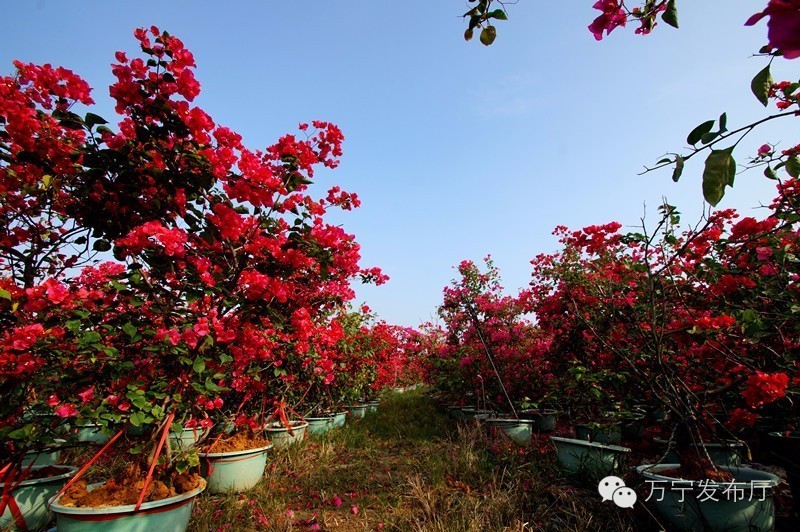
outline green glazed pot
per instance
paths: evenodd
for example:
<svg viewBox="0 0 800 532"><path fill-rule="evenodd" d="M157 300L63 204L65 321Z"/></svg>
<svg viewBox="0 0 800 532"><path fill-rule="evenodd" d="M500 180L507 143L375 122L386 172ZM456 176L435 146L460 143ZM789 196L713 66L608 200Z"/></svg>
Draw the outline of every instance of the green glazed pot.
<svg viewBox="0 0 800 532"><path fill-rule="evenodd" d="M769 432L767 436L769 455L773 462L785 469L787 473L787 480L791 490L796 512L800 513L800 451L800 431L789 431L787 432Z"/></svg>
<svg viewBox="0 0 800 532"><path fill-rule="evenodd" d="M309 417L304 419L308 422L308 433L314 435L319 435L327 432L334 426L334 416L315 417Z"/></svg>
<svg viewBox="0 0 800 532"><path fill-rule="evenodd" d="M207 430L202 429L184 428L181 432L173 431L170 432L170 444L173 449L180 450L192 449L207 433Z"/></svg>
<svg viewBox="0 0 800 532"><path fill-rule="evenodd" d="M527 446L531 443L533 420L517 419L509 419L487 418L486 425L490 433L499 437L504 440L509 440L521 446Z"/></svg>
<svg viewBox="0 0 800 532"><path fill-rule="evenodd" d="M38 466L48 466L57 464L60 456L60 450L56 447L50 447L37 451L30 451L25 454L22 463L23 468L29 465ZM55 440L56 444L63 443L67 443L63 440Z"/></svg>
<svg viewBox="0 0 800 532"><path fill-rule="evenodd" d="M78 469L70 466L59 466L64 472L58 475L37 479L23 480L11 493L11 500L0 517L0 529L5 530L7 526L15 530L37 530L43 528L50 521L51 513L47 506L48 500L56 495L64 486L70 477L75 475ZM16 522L11 507L12 503L16 505L24 526L18 526L22 523ZM32 471L49 466L32 466ZM0 494L3 490L5 483L0 483Z"/></svg>
<svg viewBox="0 0 800 532"><path fill-rule="evenodd" d="M292 433L279 421L275 421L266 425L264 429L267 436L277 450L302 441L309 423L301 421L290 421Z"/></svg>
<svg viewBox="0 0 800 532"><path fill-rule="evenodd" d="M271 444L265 447L241 451L214 453L199 453L201 464L201 473L206 479L210 494L220 494L230 492L240 492L253 488L263 476L268 451L274 446Z"/></svg>
<svg viewBox="0 0 800 532"><path fill-rule="evenodd" d="M643 465L636 468L650 486L650 501L654 503L658 511L675 529L688 531L701 530L740 532L758 531L763 532L774 530L775 523L773 489L781 481L778 477L769 473L744 467L719 466L723 470L728 471L734 476L735 482L689 481L663 476L658 472L679 467L679 464L663 464L654 466ZM713 491L713 500L708 496Z"/></svg>
<svg viewBox="0 0 800 532"><path fill-rule="evenodd" d="M333 421L332 428L341 428L345 426L347 415L347 411L343 412L333 413Z"/></svg>
<svg viewBox="0 0 800 532"><path fill-rule="evenodd" d="M713 464L723 466L737 466L741 464L743 456L745 452L745 447L743 443L733 441L726 443L704 443L700 445L705 448ZM674 450L669 450L662 463L679 463L678 457ZM652 440L666 450L669 441L659 438L655 438Z"/></svg>
<svg viewBox="0 0 800 532"><path fill-rule="evenodd" d="M379 401L374 401L367 404L367 412L372 413L374 413L378 411L379 405Z"/></svg>
<svg viewBox="0 0 800 532"><path fill-rule="evenodd" d="M626 418L621 421L621 436L626 440L635 440L641 438L644 433L646 414L642 412L631 412Z"/></svg>
<svg viewBox="0 0 800 532"><path fill-rule="evenodd" d="M555 429L558 411L551 409L545 409L541 410L533 409L528 410L523 410L521 413L521 418L533 421L532 422L532 429L538 432L551 432Z"/></svg>
<svg viewBox="0 0 800 532"><path fill-rule="evenodd" d="M606 444L574 439L551 436L550 438L553 442L557 451L558 462L562 469L569 473L576 473L587 472L593 476L605 476L620 468L623 458L632 451L629 448Z"/></svg>
<svg viewBox="0 0 800 532"><path fill-rule="evenodd" d="M111 437L102 431L102 425L90 424L78 428L77 433L77 437L78 441L102 445L110 441Z"/></svg>
<svg viewBox="0 0 800 532"><path fill-rule="evenodd" d="M462 409L462 419L467 420L477 419L480 420L486 420L493 417L495 415L495 411L482 409L472 407L466 408L466 407Z"/></svg>
<svg viewBox="0 0 800 532"><path fill-rule="evenodd" d="M57 515L57 532L143 532L147 531L172 532L182 532L186 530L196 497L207 487L204 481L201 486L192 491L162 500L143 503L137 512L134 505L116 506L97 508L81 508L62 506L57 499L50 502L51 510ZM86 488L90 490L100 486L104 483L95 483Z"/></svg>
<svg viewBox="0 0 800 532"><path fill-rule="evenodd" d="M366 414L370 406L366 404L361 405L344 406L348 412L348 417L351 419L362 419Z"/></svg>
<svg viewBox="0 0 800 532"><path fill-rule="evenodd" d="M575 429L576 439L608 444L620 444L622 437L620 422L600 427L593 427L583 424L575 425Z"/></svg>

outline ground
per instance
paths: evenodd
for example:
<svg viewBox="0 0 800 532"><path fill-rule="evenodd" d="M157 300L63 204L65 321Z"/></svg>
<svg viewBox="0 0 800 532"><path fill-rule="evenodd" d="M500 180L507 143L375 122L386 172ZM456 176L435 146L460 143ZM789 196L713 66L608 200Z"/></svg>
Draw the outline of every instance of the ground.
<svg viewBox="0 0 800 532"><path fill-rule="evenodd" d="M595 485L576 479L566 480L555 470L553 453L546 436L538 438L530 448L524 450L501 441L494 441L479 424L456 424L440 411L433 400L416 391L391 395L384 399L377 413L291 449L271 453L262 483L247 493L223 496L202 495L196 507L189 529L198 531L291 530L414 530L427 531L620 530L659 529L644 508L627 510L602 502Z"/></svg>

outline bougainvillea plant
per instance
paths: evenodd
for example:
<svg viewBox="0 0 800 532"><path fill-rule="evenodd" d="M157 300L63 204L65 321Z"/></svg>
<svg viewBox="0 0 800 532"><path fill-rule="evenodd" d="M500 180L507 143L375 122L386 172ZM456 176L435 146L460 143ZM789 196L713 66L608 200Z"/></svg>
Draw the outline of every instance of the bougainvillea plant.
<svg viewBox="0 0 800 532"><path fill-rule="evenodd" d="M298 135L286 135L262 151L246 148L239 134L217 123L193 102L200 90L193 57L179 39L154 27L135 31L143 56L130 59L120 51L111 69L117 81L109 88L121 118L115 132L96 114L79 115L70 110L76 101L89 106L88 85L66 71L17 63L18 76L2 79L2 192L15 201L2 204L0 311L4 326L0 372L4 395L1 429L5 458L24 441L36 441L42 425L23 410L46 411L73 424L95 423L118 430L128 424L153 432L175 413L176 427L235 424L256 429L265 409L297 395L303 370L332 379L336 370L331 360L343 331L335 317L353 296L351 281L384 282L380 270L359 268L359 247L353 236L324 220L330 207L349 210L359 205L358 197L334 186L316 198L309 193L317 167L336 168L344 137L335 125L320 121L300 125ZM112 251L116 260L76 272L85 256L70 252L78 246L101 252ZM19 253L37 256L33 274ZM7 392L16 395L13 405L5 401Z"/></svg>
<svg viewBox="0 0 800 532"><path fill-rule="evenodd" d="M441 386L455 389L449 390L458 401L470 397L472 401L486 402L494 409L512 414L521 407L534 403L541 403L553 393L548 366L542 357L548 343L530 319L530 293L524 290L516 297L503 294L499 273L490 257L486 257L484 272L473 261L463 261L458 267L459 277L444 289L444 300L438 311L444 326L445 342L434 356L438 359L431 371L433 377L439 376Z"/></svg>
<svg viewBox="0 0 800 532"><path fill-rule="evenodd" d="M692 228L680 231L678 210L666 204L662 209L662 217L654 231L622 233L620 224L594 226L572 232L559 228L563 251L534 259L534 308L541 327L554 337L548 357L559 366L557 374L566 376L565 388L575 380L569 368L576 365L613 380L599 380L595 401L602 401L604 394L618 401L628 399L654 403L671 412L676 443L683 466L702 477L711 464L693 443L734 438L730 431L755 422L759 414L785 416L792 407L800 376L798 364L798 332L795 316L798 307L796 246L797 242L795 199L781 186L781 194L772 205L772 213L764 219L742 218L733 210L715 211ZM630 375L622 389L611 386L621 373Z"/></svg>

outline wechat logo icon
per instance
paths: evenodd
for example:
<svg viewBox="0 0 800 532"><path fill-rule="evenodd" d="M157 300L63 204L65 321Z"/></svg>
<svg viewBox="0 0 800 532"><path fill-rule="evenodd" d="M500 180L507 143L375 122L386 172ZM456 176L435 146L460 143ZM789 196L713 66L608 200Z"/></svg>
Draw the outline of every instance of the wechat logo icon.
<svg viewBox="0 0 800 532"><path fill-rule="evenodd" d="M626 487L624 482L621 478L614 476L607 476L598 483L598 492L602 497L604 502L611 500L620 508L632 508L637 500L637 494L633 489Z"/></svg>

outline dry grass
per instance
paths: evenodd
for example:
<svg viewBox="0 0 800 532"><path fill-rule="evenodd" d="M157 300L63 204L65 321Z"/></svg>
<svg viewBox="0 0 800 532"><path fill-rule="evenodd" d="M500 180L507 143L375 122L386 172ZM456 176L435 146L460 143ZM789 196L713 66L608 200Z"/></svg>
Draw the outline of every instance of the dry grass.
<svg viewBox="0 0 800 532"><path fill-rule="evenodd" d="M275 452L270 457L264 477L257 487L246 493L221 496L202 495L198 501L189 529L198 531L297 530L380 530L421 531L640 530L657 528L644 511L626 511L602 503L593 487L566 483L554 469L549 445L536 445L524 450L488 440L478 424L457 425L437 410L433 402L418 393L395 394L383 401L379 413L291 449Z"/></svg>

